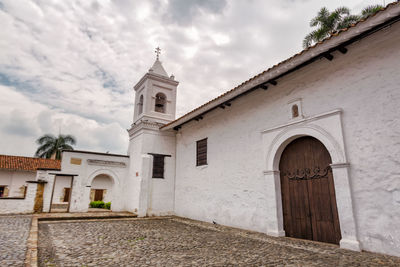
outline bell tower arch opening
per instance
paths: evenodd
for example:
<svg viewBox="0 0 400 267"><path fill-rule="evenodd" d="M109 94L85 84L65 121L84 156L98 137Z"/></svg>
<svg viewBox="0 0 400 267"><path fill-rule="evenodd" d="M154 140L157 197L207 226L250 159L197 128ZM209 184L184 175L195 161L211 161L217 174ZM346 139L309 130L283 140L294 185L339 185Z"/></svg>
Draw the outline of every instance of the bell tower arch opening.
<svg viewBox="0 0 400 267"><path fill-rule="evenodd" d="M144 76L139 81L134 87L135 93L135 106L133 122L136 125L143 121L154 123L166 124L175 119L176 105L176 95L179 82L175 80L174 75L169 76L165 70L160 59L161 49L157 48L156 51L157 56L155 61L152 66Z"/></svg>

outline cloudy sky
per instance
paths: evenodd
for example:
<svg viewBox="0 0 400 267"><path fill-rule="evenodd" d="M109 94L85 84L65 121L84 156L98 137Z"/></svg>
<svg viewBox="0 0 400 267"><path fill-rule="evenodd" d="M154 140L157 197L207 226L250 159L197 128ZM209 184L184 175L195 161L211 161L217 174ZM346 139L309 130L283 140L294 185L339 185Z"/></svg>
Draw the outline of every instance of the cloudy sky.
<svg viewBox="0 0 400 267"><path fill-rule="evenodd" d="M309 21L323 5L331 9L345 5L357 14L365 5L385 3L379 0L349 0L345 1L299 0L153 0L146 1L120 0L112 1L0 0L0 154L33 156L36 148L35 140L45 133L74 135L78 142L76 149L126 154L128 142L127 128L132 124L134 95L132 87L151 66L155 59L154 48L160 46L162 50L161 59L168 74L173 74L180 83L178 90L177 116L181 115L226 91L273 65L300 51L303 37L310 31Z"/></svg>

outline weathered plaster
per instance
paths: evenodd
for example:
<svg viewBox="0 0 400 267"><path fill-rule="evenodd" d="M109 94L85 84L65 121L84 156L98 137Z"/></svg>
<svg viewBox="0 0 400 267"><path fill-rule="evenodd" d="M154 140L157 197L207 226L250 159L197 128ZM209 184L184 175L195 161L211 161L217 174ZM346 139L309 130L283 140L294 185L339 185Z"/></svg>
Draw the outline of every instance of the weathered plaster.
<svg viewBox="0 0 400 267"><path fill-rule="evenodd" d="M353 206L353 222L349 222L351 217L340 211L340 224L353 225L348 232L342 233L346 243L341 246L356 249L359 241L362 249L400 256L400 233L397 224L400 219L398 158L400 158L399 130L400 96L399 84L395 77L400 77L400 24L398 23L349 46L346 55L335 51L333 61L322 59L279 80L277 86L269 86L268 90L257 90L232 102L230 107L215 110L205 115L203 120L190 122L182 126L177 136L176 155L176 169L175 209L176 215L274 234L282 235L284 229L272 224L270 218L278 217L281 203L277 193L278 179L269 179L267 171L276 171L276 167L266 168L266 156L262 136L264 130L290 123L287 105L292 99L301 99L303 116L308 118L334 110L342 110L342 133L336 129L330 129L328 136L343 135L341 139L329 142L321 135L320 140L326 145L334 164L350 162L351 166L333 165L336 187L342 187L337 193L337 205L350 210L349 203ZM208 137L208 166L204 168L195 168L195 142ZM273 203L267 197L275 194Z"/></svg>

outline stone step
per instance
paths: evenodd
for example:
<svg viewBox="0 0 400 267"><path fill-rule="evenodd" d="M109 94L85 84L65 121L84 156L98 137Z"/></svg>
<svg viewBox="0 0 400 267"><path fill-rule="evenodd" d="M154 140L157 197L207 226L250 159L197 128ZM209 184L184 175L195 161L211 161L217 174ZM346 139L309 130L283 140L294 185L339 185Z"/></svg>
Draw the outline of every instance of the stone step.
<svg viewBox="0 0 400 267"><path fill-rule="evenodd" d="M108 212L110 213L101 214L95 213L71 214L66 213L62 214L61 213L57 214L53 214L46 216L42 216L38 217L38 221L53 221L72 220L90 220L97 219L95 220L102 219L100 220L107 219L119 219L132 218L136 218L137 216L136 214L130 213L112 213Z"/></svg>

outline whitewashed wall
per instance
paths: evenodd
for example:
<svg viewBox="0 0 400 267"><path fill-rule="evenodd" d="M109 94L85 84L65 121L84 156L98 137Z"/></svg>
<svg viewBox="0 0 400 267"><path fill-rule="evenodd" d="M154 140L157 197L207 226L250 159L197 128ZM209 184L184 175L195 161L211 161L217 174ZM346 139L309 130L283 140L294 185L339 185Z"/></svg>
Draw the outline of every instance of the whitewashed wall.
<svg viewBox="0 0 400 267"><path fill-rule="evenodd" d="M7 185L9 189L8 197L18 197L23 196L21 189L22 186L27 185L26 181L33 180L35 180L36 174L35 172L10 171L0 170L0 185Z"/></svg>
<svg viewBox="0 0 400 267"><path fill-rule="evenodd" d="M121 197L123 193L123 181L128 174L129 166L129 157L88 153L70 152L64 152L62 159L62 173L72 174L76 174L73 183L70 212L82 212L88 210L90 199L90 191L93 179L99 175L106 175L112 178L113 184L112 204L111 209L114 211L118 211L125 210L124 205L124 199ZM126 164L124 166L111 166L99 164L88 164L88 160L97 160L117 162ZM81 159L81 165L71 164L71 158Z"/></svg>
<svg viewBox="0 0 400 267"><path fill-rule="evenodd" d="M139 216L152 215L168 215L173 213L174 207L175 160L175 134L172 132L160 132L156 130L147 129L138 131L136 135L131 139L129 151L130 151L131 165L130 175L126 180L126 204L127 210L139 213ZM153 157L147 153L154 153L168 155L172 157L164 157L164 179L152 178L152 165Z"/></svg>
<svg viewBox="0 0 400 267"><path fill-rule="evenodd" d="M399 138L400 134L400 81L400 22L386 29L348 47L348 52L344 55L338 52L333 53L333 61L322 59L298 71L278 80L278 86L270 86L267 91L259 90L232 102L232 106L223 110L219 109L205 115L203 120L191 122L182 127L177 137L175 211L177 215L207 221L213 220L221 224L265 232L267 218L275 211L266 209L266 185L263 175L265 168L264 152L268 149L262 147L261 131L288 122L290 115L287 103L294 99L301 98L303 111L306 117L315 115L339 108L343 110L343 124L344 138L350 169L350 180L358 234L362 249L400 256L400 231L398 225L400 218L400 175L399 170L400 148ZM196 141L208 137L208 166L195 167Z"/></svg>
<svg viewBox="0 0 400 267"><path fill-rule="evenodd" d="M33 213L34 201L36 195L37 185L36 183L28 183L27 186L27 191L25 199L0 199L0 214L10 214L29 213Z"/></svg>
<svg viewBox="0 0 400 267"><path fill-rule="evenodd" d="M58 176L56 180L56 183L54 188L53 203L53 204L57 204L64 203L64 188L70 188L71 186L71 177L62 176Z"/></svg>

